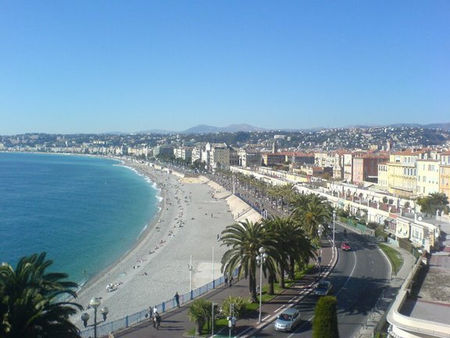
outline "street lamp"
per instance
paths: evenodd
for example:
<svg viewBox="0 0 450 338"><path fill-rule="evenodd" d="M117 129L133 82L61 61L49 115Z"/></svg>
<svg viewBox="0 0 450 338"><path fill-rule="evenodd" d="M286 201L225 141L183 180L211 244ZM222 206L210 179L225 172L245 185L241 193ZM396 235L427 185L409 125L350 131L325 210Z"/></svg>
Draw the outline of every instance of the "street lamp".
<svg viewBox="0 0 450 338"><path fill-rule="evenodd" d="M190 282L190 288L189 286L190 294L190 298L192 301L193 296L192 289L192 274L193 268L192 259L192 255L190 255L190 263L188 265L189 274Z"/></svg>
<svg viewBox="0 0 450 338"><path fill-rule="evenodd" d="M101 298L95 297L93 297L90 301L88 306L94 308L94 325L93 323L94 329L94 338L97 338L97 310L101 303ZM87 327L87 323L90 317L88 313L86 312L81 315L81 318L85 327ZM102 307L101 312L103 317L103 321L106 321L107 316L110 310L106 307Z"/></svg>
<svg viewBox="0 0 450 338"><path fill-rule="evenodd" d="M317 232L318 232L319 240L319 252L318 259L319 275L320 277L321 269L321 262L322 256L321 258L322 253L321 244L321 237L323 232L323 228L322 224L319 224Z"/></svg>
<svg viewBox="0 0 450 338"><path fill-rule="evenodd" d="M332 236L334 237L332 237L333 243L333 248L335 248L335 232L336 216L336 211L334 208L333 213L333 232Z"/></svg>
<svg viewBox="0 0 450 338"><path fill-rule="evenodd" d="M260 268L260 282L259 287L260 291L259 304L259 318L258 323L262 322L261 321L262 300L262 267L266 260L268 256L265 252L265 248L261 247L259 249L259 255L256 256L256 261Z"/></svg>

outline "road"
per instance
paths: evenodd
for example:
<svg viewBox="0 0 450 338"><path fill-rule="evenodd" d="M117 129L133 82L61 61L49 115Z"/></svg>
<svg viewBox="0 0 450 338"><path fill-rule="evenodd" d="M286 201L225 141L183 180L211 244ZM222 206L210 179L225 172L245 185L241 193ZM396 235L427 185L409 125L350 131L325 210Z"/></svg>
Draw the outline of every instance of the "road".
<svg viewBox="0 0 450 338"><path fill-rule="evenodd" d="M328 278L334 286L333 294L337 297L338 305L338 321L340 337L351 337L358 333L363 323L365 323L370 310L372 309L386 284L389 277L389 266L386 260L375 244L371 243L362 236L349 232L345 236L353 251L345 252L339 249L339 259L335 268ZM300 309L303 320L294 332L288 333L276 332L273 328L273 321L252 337L259 337L273 336L282 337L312 337L312 319L317 297L309 294L295 306ZM344 238L343 229L337 229L336 242L338 246Z"/></svg>

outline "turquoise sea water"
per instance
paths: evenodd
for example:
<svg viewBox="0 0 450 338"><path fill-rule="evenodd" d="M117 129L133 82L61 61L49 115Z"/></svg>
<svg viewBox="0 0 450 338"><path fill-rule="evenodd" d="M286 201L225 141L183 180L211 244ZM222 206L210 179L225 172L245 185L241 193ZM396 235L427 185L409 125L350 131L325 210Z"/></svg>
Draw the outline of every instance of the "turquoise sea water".
<svg viewBox="0 0 450 338"><path fill-rule="evenodd" d="M15 265L20 257L45 250L54 262L52 270L68 273L71 280L82 283L112 263L133 246L146 225L156 213L158 208L157 191L144 177L112 160L78 156L11 153L0 153L0 262L6 262Z"/></svg>

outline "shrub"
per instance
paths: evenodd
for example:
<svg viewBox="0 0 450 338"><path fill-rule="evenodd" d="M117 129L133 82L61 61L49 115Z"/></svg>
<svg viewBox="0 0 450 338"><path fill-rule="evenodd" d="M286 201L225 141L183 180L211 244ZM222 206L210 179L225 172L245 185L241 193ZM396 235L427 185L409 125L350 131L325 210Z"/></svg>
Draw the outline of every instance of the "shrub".
<svg viewBox="0 0 450 338"><path fill-rule="evenodd" d="M245 299L241 297L236 297L230 296L225 299L224 300L222 304L222 313L226 316L231 316L231 306L229 305L233 304L233 313L234 317L239 318L241 318L246 308L246 304L248 303Z"/></svg>
<svg viewBox="0 0 450 338"><path fill-rule="evenodd" d="M313 338L321 338L325 337L332 338L339 338L336 306L337 302L336 297L332 296L326 296L320 298L317 303L315 308L315 312L314 316L312 330L313 328Z"/></svg>

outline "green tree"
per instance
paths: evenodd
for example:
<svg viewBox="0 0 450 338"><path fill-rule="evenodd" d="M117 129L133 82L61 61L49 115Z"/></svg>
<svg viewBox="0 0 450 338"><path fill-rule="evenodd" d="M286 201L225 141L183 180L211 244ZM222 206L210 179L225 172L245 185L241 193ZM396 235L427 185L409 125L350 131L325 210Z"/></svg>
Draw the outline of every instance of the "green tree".
<svg viewBox="0 0 450 338"><path fill-rule="evenodd" d="M314 256L314 248L301 227L290 217L274 217L264 221L264 226L267 238L272 239L268 246L270 249L269 255L275 259L278 269L281 287L285 288L284 281L284 275L285 271L289 271L291 279L294 279L295 267L296 262L300 266L302 266L308 262L310 258Z"/></svg>
<svg viewBox="0 0 450 338"><path fill-rule="evenodd" d="M443 193L433 193L428 196L424 197L420 197L417 199L417 203L421 208L422 212L428 215L435 215L437 210L444 211L448 214L448 206L449 202L447 196Z"/></svg>
<svg viewBox="0 0 450 338"><path fill-rule="evenodd" d="M80 305L73 302L62 300L64 296L76 297L77 283L64 280L68 277L66 273L52 273L45 271L52 264L52 260L46 260L46 253L44 252L38 255L36 254L20 259L15 270L11 265L4 263L0 267L0 336L5 338L14 337L79 337L79 330L69 320L69 316L74 315L77 311L83 309Z"/></svg>
<svg viewBox="0 0 450 338"><path fill-rule="evenodd" d="M317 303L315 309L314 317L312 326L313 334L313 338L321 338L325 337L330 338L338 338L339 336L337 317L337 312L336 308L337 302L336 297L332 296L326 296L320 298Z"/></svg>
<svg viewBox="0 0 450 338"><path fill-rule="evenodd" d="M212 303L204 298L201 298L194 300L188 310L188 315L190 320L196 324L196 334L199 335L202 333L202 329L205 324L210 320L211 316L211 311Z"/></svg>
<svg viewBox="0 0 450 338"><path fill-rule="evenodd" d="M249 279L249 288L250 298L252 302L256 302L256 256L259 254L258 249L264 245L264 229L261 222L251 222L247 220L246 221L233 224L226 227L221 236L222 244L227 246L227 250L222 257L222 266L221 271L230 276L231 276L236 268L239 268L239 277L244 277Z"/></svg>
<svg viewBox="0 0 450 338"><path fill-rule="evenodd" d="M299 195L294 203L294 209L291 216L297 221L311 239L318 238L318 233L319 225L323 225L327 231L327 225L330 221L332 217L332 207L326 199L315 194L310 194L306 195Z"/></svg>

